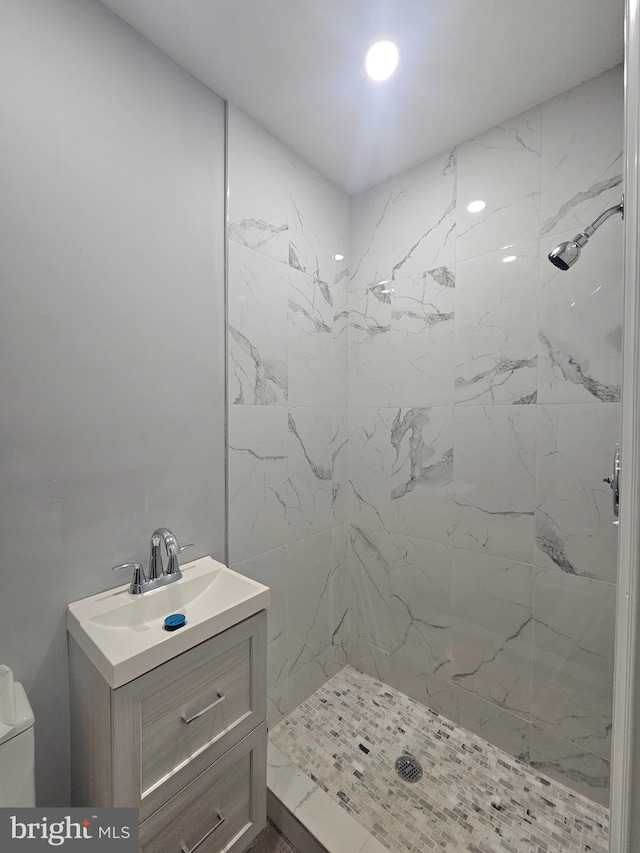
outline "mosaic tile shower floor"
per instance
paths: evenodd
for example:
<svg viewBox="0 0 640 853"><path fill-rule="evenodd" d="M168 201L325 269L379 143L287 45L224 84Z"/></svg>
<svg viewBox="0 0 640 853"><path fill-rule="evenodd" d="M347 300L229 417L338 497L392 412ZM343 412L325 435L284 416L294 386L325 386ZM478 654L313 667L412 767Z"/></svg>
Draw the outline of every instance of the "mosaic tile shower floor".
<svg viewBox="0 0 640 853"><path fill-rule="evenodd" d="M393 853L429 853L597 853L608 853L608 810L544 776L481 739L380 682L347 666L273 729L269 738L279 749ZM420 760L425 774L418 783L403 782L394 772L395 759L405 751Z"/></svg>

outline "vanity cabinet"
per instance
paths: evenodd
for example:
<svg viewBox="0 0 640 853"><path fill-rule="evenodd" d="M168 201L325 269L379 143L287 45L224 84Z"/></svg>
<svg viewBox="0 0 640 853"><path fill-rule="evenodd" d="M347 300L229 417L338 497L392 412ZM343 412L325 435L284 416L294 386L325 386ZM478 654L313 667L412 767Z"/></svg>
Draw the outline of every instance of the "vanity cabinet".
<svg viewBox="0 0 640 853"><path fill-rule="evenodd" d="M260 726L199 775L181 791L140 825L140 850L144 853L217 853L221 851L243 851L264 824L266 817L259 822L256 805L256 798L260 799L260 809L265 812L266 784L265 773L259 769L266 767L266 722ZM261 786L260 792L255 786L259 779Z"/></svg>
<svg viewBox="0 0 640 853"><path fill-rule="evenodd" d="M72 767L72 801L74 806L136 806L140 815L140 849L146 853L219 853L242 853L266 823L266 611L262 611L120 687L112 690L73 638L69 635Z"/></svg>

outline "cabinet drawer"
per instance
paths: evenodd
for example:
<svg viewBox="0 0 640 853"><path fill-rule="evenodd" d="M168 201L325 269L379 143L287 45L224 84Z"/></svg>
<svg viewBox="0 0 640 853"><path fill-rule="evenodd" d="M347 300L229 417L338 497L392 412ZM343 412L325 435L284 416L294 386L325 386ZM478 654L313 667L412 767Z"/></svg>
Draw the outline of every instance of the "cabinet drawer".
<svg viewBox="0 0 640 853"><path fill-rule="evenodd" d="M145 853L238 853L245 850L266 822L266 722L244 739L140 825L140 850Z"/></svg>
<svg viewBox="0 0 640 853"><path fill-rule="evenodd" d="M139 804L141 821L158 808L267 717L263 684L265 669L265 614L261 613L183 654L113 692L114 748L114 804Z"/></svg>
<svg viewBox="0 0 640 853"><path fill-rule="evenodd" d="M204 747L215 742L224 732L238 725L251 711L250 671L251 667L251 641L249 637L222 654L201 664L160 689L141 699L141 782L143 794Z"/></svg>

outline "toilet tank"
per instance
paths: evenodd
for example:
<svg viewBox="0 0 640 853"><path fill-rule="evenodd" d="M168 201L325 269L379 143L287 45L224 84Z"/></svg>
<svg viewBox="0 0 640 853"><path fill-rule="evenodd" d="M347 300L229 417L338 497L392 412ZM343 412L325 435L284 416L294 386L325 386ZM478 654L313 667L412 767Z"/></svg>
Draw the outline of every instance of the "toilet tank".
<svg viewBox="0 0 640 853"><path fill-rule="evenodd" d="M13 685L15 689L15 723L7 723L0 720L0 807L26 807L35 806L34 717L29 701L21 684L17 682Z"/></svg>

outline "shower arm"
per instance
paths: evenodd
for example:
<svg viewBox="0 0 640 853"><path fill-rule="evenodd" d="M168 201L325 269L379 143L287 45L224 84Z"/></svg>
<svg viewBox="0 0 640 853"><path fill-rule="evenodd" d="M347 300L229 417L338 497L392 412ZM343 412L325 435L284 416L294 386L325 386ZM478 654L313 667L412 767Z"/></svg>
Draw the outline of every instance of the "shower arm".
<svg viewBox="0 0 640 853"><path fill-rule="evenodd" d="M617 205L611 207L603 212L592 224L587 226L578 234L573 239L580 247L584 246L597 229L608 219L612 216L618 213L624 218L624 195L621 202Z"/></svg>

